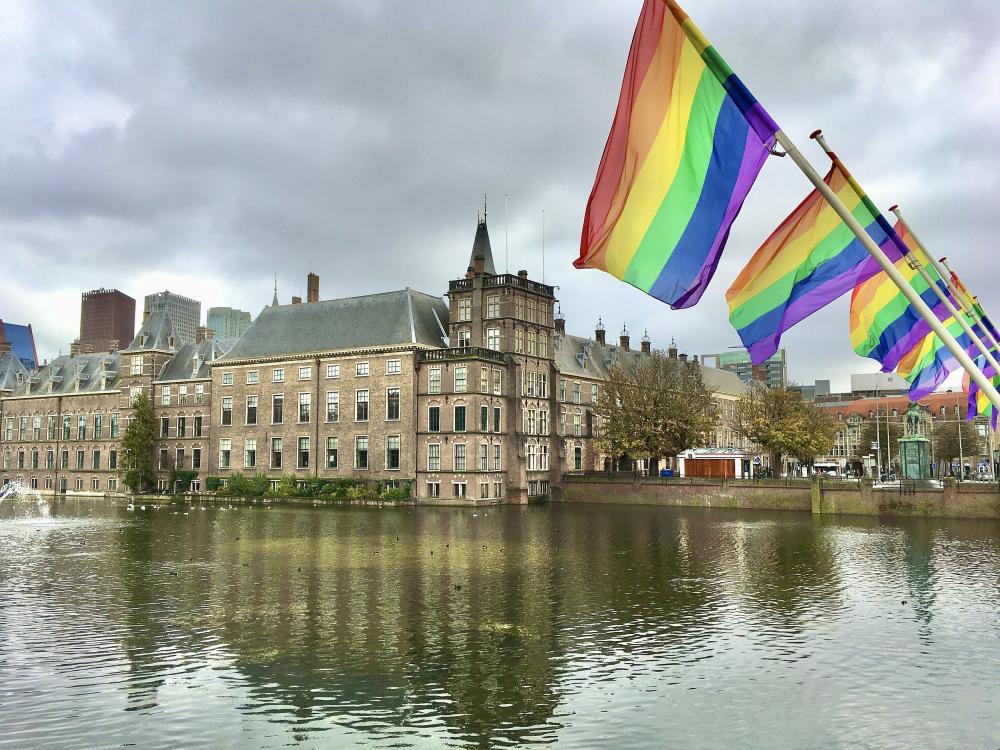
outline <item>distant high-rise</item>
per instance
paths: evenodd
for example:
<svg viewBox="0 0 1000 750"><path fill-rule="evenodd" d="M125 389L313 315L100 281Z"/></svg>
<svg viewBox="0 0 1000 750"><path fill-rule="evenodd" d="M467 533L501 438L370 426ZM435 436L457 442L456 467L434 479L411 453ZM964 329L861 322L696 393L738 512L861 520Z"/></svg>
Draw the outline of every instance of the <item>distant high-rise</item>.
<svg viewBox="0 0 1000 750"><path fill-rule="evenodd" d="M0 355L4 354L9 351L13 351L16 356L27 370L32 370L40 366L35 343L31 324L24 325L14 324L0 320Z"/></svg>
<svg viewBox="0 0 1000 750"><path fill-rule="evenodd" d="M252 318L249 312L229 307L211 307L207 313L207 327L213 330L215 338L220 339L241 338L252 323Z"/></svg>
<svg viewBox="0 0 1000 750"><path fill-rule="evenodd" d="M80 334L78 343L81 351L105 352L126 348L132 340L135 332L135 316L136 300L118 290L104 288L82 293L81 303Z"/></svg>
<svg viewBox="0 0 1000 750"><path fill-rule="evenodd" d="M787 362L785 352L783 348L759 365L752 364L749 354L746 350L729 352L718 354L707 354L702 356L702 364L734 373L745 383L755 380L762 382L769 388L785 388L787 384Z"/></svg>
<svg viewBox="0 0 1000 750"><path fill-rule="evenodd" d="M163 291L145 296L143 318L144 322L154 312L165 311L172 321L180 344L195 343L195 332L201 321L201 302L167 291Z"/></svg>

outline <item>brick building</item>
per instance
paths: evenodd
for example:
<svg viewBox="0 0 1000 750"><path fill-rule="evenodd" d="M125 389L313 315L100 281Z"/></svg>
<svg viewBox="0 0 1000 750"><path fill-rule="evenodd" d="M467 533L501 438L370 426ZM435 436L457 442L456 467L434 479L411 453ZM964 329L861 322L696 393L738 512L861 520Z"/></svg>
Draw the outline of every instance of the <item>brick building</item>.
<svg viewBox="0 0 1000 750"><path fill-rule="evenodd" d="M82 293L81 301L80 334L77 343L78 351L82 353L111 352L127 346L133 340L135 329L136 300L117 290L102 289Z"/></svg>

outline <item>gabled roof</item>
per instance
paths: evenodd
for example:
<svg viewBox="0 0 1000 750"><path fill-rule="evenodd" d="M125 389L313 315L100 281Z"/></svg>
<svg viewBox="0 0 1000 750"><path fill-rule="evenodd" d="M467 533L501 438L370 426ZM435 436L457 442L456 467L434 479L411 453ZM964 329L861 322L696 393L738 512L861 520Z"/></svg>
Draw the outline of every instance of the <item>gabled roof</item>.
<svg viewBox="0 0 1000 750"><path fill-rule="evenodd" d="M245 334L221 360L231 360L394 345L415 344L433 348L444 348L448 325L448 308L442 299L408 289L355 297L264 308Z"/></svg>
<svg viewBox="0 0 1000 750"><path fill-rule="evenodd" d="M484 273L492 275L496 275L495 267L492 252L485 216L478 221L472 250L468 267L472 268L476 257L481 255L484 259Z"/></svg>
<svg viewBox="0 0 1000 750"><path fill-rule="evenodd" d="M13 350L12 350L0 356L0 391L11 391L15 389L22 383L26 381L29 375L29 371Z"/></svg>
<svg viewBox="0 0 1000 750"><path fill-rule="evenodd" d="M143 323L132 342L124 351L131 352L149 350L172 351L177 348L178 338L175 326L169 314L163 310L158 310L151 313Z"/></svg>
<svg viewBox="0 0 1000 750"><path fill-rule="evenodd" d="M46 366L32 372L23 384L12 393L12 397L96 392L117 389L120 369L120 355L116 352L110 353L63 355L58 357Z"/></svg>
<svg viewBox="0 0 1000 750"><path fill-rule="evenodd" d="M210 377L210 367L208 363L225 355L236 343L236 339L220 339L210 338L196 344L192 343L184 345L167 362L157 377L156 381L165 381L206 379Z"/></svg>
<svg viewBox="0 0 1000 750"><path fill-rule="evenodd" d="M595 379L606 379L616 362L631 368L637 366L644 354L633 349L626 350L616 345L600 344L591 339L565 334L554 335L555 366L565 376ZM701 366L700 370L703 380L713 393L737 396L742 396L748 388L734 373L710 367Z"/></svg>

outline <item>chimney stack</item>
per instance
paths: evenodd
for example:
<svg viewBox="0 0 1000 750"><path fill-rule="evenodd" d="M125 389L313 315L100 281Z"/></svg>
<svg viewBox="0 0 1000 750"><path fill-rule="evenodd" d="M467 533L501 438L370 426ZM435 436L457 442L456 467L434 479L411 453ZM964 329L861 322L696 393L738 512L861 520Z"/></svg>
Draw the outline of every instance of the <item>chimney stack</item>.
<svg viewBox="0 0 1000 750"><path fill-rule="evenodd" d="M679 354L679 358L681 362L686 364L688 359L688 355L685 353Z"/></svg>
<svg viewBox="0 0 1000 750"><path fill-rule="evenodd" d="M604 327L600 317L597 325L595 328L595 340L598 344L602 345L606 345L605 332L605 327Z"/></svg>
<svg viewBox="0 0 1000 750"><path fill-rule="evenodd" d="M484 273L484 269L485 259L483 255L475 255L474 261L473 272L475 276L480 276Z"/></svg>
<svg viewBox="0 0 1000 750"><path fill-rule="evenodd" d="M528 273L527 271L522 269L523 270L519 270L517 276L521 279L527 279L528 277Z"/></svg>
<svg viewBox="0 0 1000 750"><path fill-rule="evenodd" d="M293 296L291 299L291 304L295 305L300 303L301 305L302 301L301 297L297 296Z"/></svg>
<svg viewBox="0 0 1000 750"><path fill-rule="evenodd" d="M11 351L13 345L8 341L4 339L0 338L0 356L1 356Z"/></svg>
<svg viewBox="0 0 1000 750"><path fill-rule="evenodd" d="M560 314L554 319L555 329L557 333L561 334L565 334L565 318Z"/></svg>
<svg viewBox="0 0 1000 750"><path fill-rule="evenodd" d="M641 351L643 354L650 355L651 353L651 341L648 335L648 331L644 331L644 335L641 341Z"/></svg>
<svg viewBox="0 0 1000 750"><path fill-rule="evenodd" d="M205 326L200 326L195 328L195 343L199 344L204 341L214 338L214 330Z"/></svg>
<svg viewBox="0 0 1000 750"><path fill-rule="evenodd" d="M671 339L670 345L668 349L668 357L671 359L676 359L678 354L678 353L674 339Z"/></svg>
<svg viewBox="0 0 1000 750"><path fill-rule="evenodd" d="M630 341L628 333L624 325L620 337L620 346L624 351L629 351L629 341Z"/></svg>
<svg viewBox="0 0 1000 750"><path fill-rule="evenodd" d="M319 284L320 280L318 275L310 272L307 277L307 303L314 303L319 301Z"/></svg>

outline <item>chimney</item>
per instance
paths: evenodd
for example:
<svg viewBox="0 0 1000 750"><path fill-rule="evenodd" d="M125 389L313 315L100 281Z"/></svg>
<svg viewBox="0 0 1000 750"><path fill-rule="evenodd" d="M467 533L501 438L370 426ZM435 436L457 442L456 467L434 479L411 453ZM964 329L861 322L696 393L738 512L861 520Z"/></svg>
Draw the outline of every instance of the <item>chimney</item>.
<svg viewBox="0 0 1000 750"><path fill-rule="evenodd" d="M319 301L319 284L320 280L318 275L310 272L307 277L307 303L314 303Z"/></svg>
<svg viewBox="0 0 1000 750"><path fill-rule="evenodd" d="M648 335L648 331L644 331L643 337L641 341L641 351L643 354L650 355L651 353L651 341Z"/></svg>
<svg viewBox="0 0 1000 750"><path fill-rule="evenodd" d="M517 276L521 279L527 279L528 277L528 273L527 271L522 269L523 270L519 270Z"/></svg>
<svg viewBox="0 0 1000 750"><path fill-rule="evenodd" d="M0 356L1 356L11 351L12 347L11 343L8 341L0 338Z"/></svg>
<svg viewBox="0 0 1000 750"><path fill-rule="evenodd" d="M629 336L627 331L624 325L620 337L620 346L624 351L629 351Z"/></svg>
<svg viewBox="0 0 1000 750"><path fill-rule="evenodd" d="M301 305L302 301L301 297L297 296L293 296L291 299L291 304L295 305L300 303Z"/></svg>
<svg viewBox="0 0 1000 750"><path fill-rule="evenodd" d="M484 273L484 269L485 259L483 255L475 255L474 261L473 272L475 276L480 276Z"/></svg>
<svg viewBox="0 0 1000 750"><path fill-rule="evenodd" d="M679 355L679 358L682 363L687 363L688 357L687 353L683 353Z"/></svg>
<svg viewBox="0 0 1000 750"><path fill-rule="evenodd" d="M699 357L698 355L694 355L692 359L692 363L695 368L697 368L700 366Z"/></svg>
<svg viewBox="0 0 1000 750"><path fill-rule="evenodd" d="M212 328L205 326L200 326L195 328L195 344L199 344L206 340L210 340L214 338L214 331Z"/></svg>
<svg viewBox="0 0 1000 750"><path fill-rule="evenodd" d="M81 344L80 339L75 339L70 345L70 356L74 356L78 355L81 351Z"/></svg>
<svg viewBox="0 0 1000 750"><path fill-rule="evenodd" d="M555 328L556 332L560 334L565 334L565 319L562 315L558 315L554 320Z"/></svg>
<svg viewBox="0 0 1000 750"><path fill-rule="evenodd" d="M113 353L120 348L120 341L117 339L113 339L108 341L108 352Z"/></svg>
<svg viewBox="0 0 1000 750"><path fill-rule="evenodd" d="M600 317L597 325L595 328L595 340L598 344L602 345L606 345L605 332L605 327L604 327Z"/></svg>
<svg viewBox="0 0 1000 750"><path fill-rule="evenodd" d="M466 279L470 279L474 277L475 274L473 266L469 266L467 269L465 276Z"/></svg>

